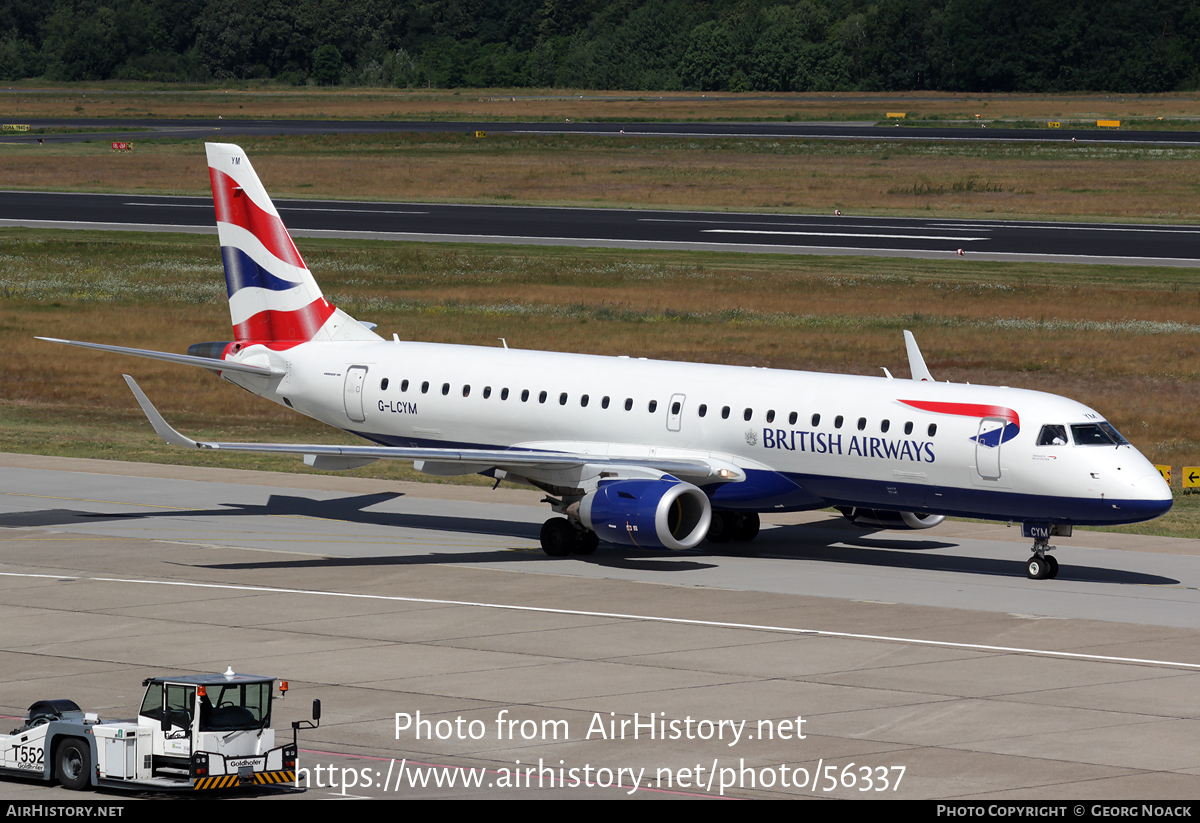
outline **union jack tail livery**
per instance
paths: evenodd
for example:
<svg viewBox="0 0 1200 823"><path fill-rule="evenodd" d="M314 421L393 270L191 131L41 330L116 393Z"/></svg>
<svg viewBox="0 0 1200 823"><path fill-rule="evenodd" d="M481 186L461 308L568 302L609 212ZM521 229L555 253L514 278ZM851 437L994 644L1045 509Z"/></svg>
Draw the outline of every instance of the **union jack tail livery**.
<svg viewBox="0 0 1200 823"><path fill-rule="evenodd" d="M258 343L277 350L314 340L378 340L377 336L326 301L243 150L234 144L209 144L206 150L235 340L243 346Z"/></svg>

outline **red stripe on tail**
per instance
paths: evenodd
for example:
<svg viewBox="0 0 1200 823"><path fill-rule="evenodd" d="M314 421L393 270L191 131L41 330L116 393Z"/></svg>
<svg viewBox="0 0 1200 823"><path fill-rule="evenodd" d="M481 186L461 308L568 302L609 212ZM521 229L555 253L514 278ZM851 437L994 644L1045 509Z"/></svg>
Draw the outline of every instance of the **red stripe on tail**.
<svg viewBox="0 0 1200 823"><path fill-rule="evenodd" d="M241 189L233 178L215 168L209 167L217 221L236 225L252 233L276 257L294 266L307 268L280 218L264 211Z"/></svg>
<svg viewBox="0 0 1200 823"><path fill-rule="evenodd" d="M295 311L262 311L235 325L233 330L238 341L285 341L304 342L312 339L333 313L335 308L321 297L303 308Z"/></svg>

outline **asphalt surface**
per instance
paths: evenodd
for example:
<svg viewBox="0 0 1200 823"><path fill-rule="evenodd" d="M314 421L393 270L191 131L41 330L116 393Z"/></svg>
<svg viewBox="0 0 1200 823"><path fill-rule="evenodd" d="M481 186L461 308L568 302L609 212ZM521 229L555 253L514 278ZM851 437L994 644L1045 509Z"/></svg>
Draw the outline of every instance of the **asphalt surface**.
<svg viewBox="0 0 1200 823"><path fill-rule="evenodd" d="M417 132L444 133L562 134L793 139L912 140L1017 142L1067 142L1172 145L1200 145L1200 131L1164 131L1105 129L1013 129L969 126L932 128L895 125L881 126L850 122L685 122L681 123L645 122L525 122L313 120L195 119L124 119L43 118L21 120L33 129L86 128L100 131L78 134L25 135L7 132L2 138L6 143L42 139L48 142L79 142L85 140L130 140L168 138L213 140L249 136L356 133L365 134Z"/></svg>
<svg viewBox="0 0 1200 823"><path fill-rule="evenodd" d="M1165 226L838 216L421 204L274 199L275 206L295 236L367 238L406 241L476 242L781 253L852 254L946 258L961 254L972 259L1194 266L1200 255L1200 226ZM0 191L0 225L57 228L90 228L117 230L216 232L209 198Z"/></svg>
<svg viewBox="0 0 1200 823"><path fill-rule="evenodd" d="M636 553L604 546L587 558L548 559L536 547L537 527L547 514L534 492L7 455L0 455L0 619L0 716L16 719L36 698L68 697L105 718L128 717L141 696L140 678L166 672L225 670L287 677L292 691L274 712L276 729L306 716L312 697L323 700L322 728L300 733L307 792L260 792L261 798L918 798L996 803L1029 800L1195 799L1200 793L1195 692L1200 679L1200 557L1196 541L1079 532L1058 544L1063 573L1052 582L1024 578L1025 541L1002 525L946 524L928 533L864 533L821 514L768 516L761 537L743 550ZM77 800L60 788L5 780L0 795L9 800ZM632 737L634 722L678 721L678 736L647 733Z"/></svg>

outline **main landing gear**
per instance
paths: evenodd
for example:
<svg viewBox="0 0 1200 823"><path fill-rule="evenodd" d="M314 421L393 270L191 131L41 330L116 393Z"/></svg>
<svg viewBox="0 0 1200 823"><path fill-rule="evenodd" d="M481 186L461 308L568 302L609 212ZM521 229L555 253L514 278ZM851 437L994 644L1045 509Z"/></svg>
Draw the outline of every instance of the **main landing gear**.
<svg viewBox="0 0 1200 823"><path fill-rule="evenodd" d="M543 552L551 557L563 557L572 554L591 555L599 545L599 536L594 532L575 525L566 518L556 517L546 521L541 528L540 541Z"/></svg>
<svg viewBox="0 0 1200 823"><path fill-rule="evenodd" d="M713 511L711 523L706 536L709 541L715 543L725 543L730 541L745 542L753 540L758 534L760 527L760 519L758 514L754 512L725 512Z"/></svg>
<svg viewBox="0 0 1200 823"><path fill-rule="evenodd" d="M1056 547L1049 546L1047 539L1035 539L1033 550L1034 554L1027 562L1027 578L1032 579L1052 579L1057 577L1059 570L1059 565L1057 559L1046 553Z"/></svg>

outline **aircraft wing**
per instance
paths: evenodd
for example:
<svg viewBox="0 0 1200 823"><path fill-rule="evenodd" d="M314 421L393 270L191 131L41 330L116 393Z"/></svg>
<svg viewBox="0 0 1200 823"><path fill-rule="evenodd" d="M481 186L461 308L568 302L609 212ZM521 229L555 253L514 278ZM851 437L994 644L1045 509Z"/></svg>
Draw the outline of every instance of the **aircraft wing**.
<svg viewBox="0 0 1200 823"><path fill-rule="evenodd" d="M600 466L649 468L698 482L740 482L746 479L745 473L732 463L712 458L679 459L675 458L628 458L559 452L526 450L481 450L408 447L251 443L196 441L183 435L168 424L130 375L123 376L156 433L169 444L187 448L264 453L294 454L357 459L365 463L377 459L396 459L408 461L428 461L478 467L480 471L489 468L501 468L519 474L523 470L544 469L562 469L587 464Z"/></svg>

